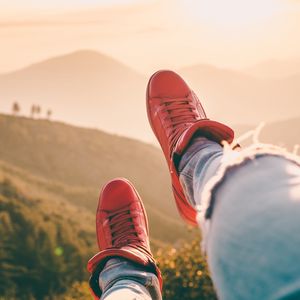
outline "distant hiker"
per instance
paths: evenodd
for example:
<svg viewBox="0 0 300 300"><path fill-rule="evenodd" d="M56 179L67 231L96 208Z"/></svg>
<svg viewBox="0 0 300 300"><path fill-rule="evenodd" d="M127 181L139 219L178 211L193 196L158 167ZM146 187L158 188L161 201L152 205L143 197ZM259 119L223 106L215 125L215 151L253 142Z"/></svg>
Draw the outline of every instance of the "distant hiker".
<svg viewBox="0 0 300 300"><path fill-rule="evenodd" d="M159 71L152 76L148 84L147 93L147 111L150 124L163 150L171 176L173 193L180 215L189 224L202 227L203 247L206 252L213 282L219 299L232 300L300 299L300 159L275 146L257 144L242 150L234 144L234 131L224 124L208 119L200 102L195 94L179 75L171 71ZM126 179L118 178L107 183L102 190L99 200L96 216L96 227L99 252L88 261L88 269L91 274L90 283L95 299L110 300L122 299L130 300L137 299L142 300L161 299L162 281L161 273L150 250L147 215L141 199L133 185Z"/></svg>

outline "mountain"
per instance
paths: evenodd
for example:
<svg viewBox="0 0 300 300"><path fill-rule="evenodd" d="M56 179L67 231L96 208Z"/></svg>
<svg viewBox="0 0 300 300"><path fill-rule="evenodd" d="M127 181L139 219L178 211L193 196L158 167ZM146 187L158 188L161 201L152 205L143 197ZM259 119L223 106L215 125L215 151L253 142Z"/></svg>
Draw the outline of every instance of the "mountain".
<svg viewBox="0 0 300 300"><path fill-rule="evenodd" d="M89 221L94 227L94 217L99 191L104 184L109 180L116 177L125 177L132 181L141 195L146 207L149 219L152 242L159 244L176 241L187 236L185 224L179 219L171 191L169 176L166 164L160 150L153 146L131 139L112 135L96 130L80 128L61 123L44 120L37 120L21 117L13 117L5 115L0 115L0 169L4 173L3 177L9 179L20 187L22 191L31 197L46 198L48 202L54 200L68 203L77 209L88 211L91 217Z"/></svg>
<svg viewBox="0 0 300 300"><path fill-rule="evenodd" d="M274 144L285 148L290 151L293 151L295 146L300 144L300 138L299 134L300 130L300 117L286 120L272 123L266 123L262 129L259 135L259 142L265 143ZM246 125L235 125L234 128L236 132L236 136L240 136L250 130L256 129L254 126ZM249 139L242 143L244 145L248 145L252 142Z"/></svg>
<svg viewBox="0 0 300 300"><path fill-rule="evenodd" d="M300 95L300 76L296 76L280 79L261 80L240 72L224 69L219 69L211 66L203 65L197 65L180 69L179 72L188 82L198 94L206 109L210 118L225 122L231 125L236 124L249 124L254 126L263 121L270 122L298 117L300 105L299 99Z"/></svg>
<svg viewBox="0 0 300 300"><path fill-rule="evenodd" d="M138 73L129 67L105 55L94 51L82 50L37 63L21 70L0 75L0 111L9 112L13 102L18 101L21 106L21 114L29 115L31 104L41 104L43 116L49 107L54 113L53 118L77 125L102 129L108 132L136 138L144 141L151 142L155 140L147 120L145 105L145 92L148 78ZM299 116L300 75L279 78L261 79L242 72L219 68L209 65L193 65L178 70L179 74L183 76L198 94L210 118L214 118L229 124L249 124L255 126L262 121L273 122L280 120L288 119Z"/></svg>
<svg viewBox="0 0 300 300"><path fill-rule="evenodd" d="M297 74L300 74L300 59L296 59L294 60L287 60L283 61L277 60L269 60L244 69L243 71L247 74L256 77L264 79L276 79L293 76Z"/></svg>
<svg viewBox="0 0 300 300"><path fill-rule="evenodd" d="M0 75L0 99L5 102L2 106L8 112L13 101L18 101L23 109L22 113L29 115L31 104L41 104L44 116L46 109L51 108L54 113L54 118L78 125L101 128L113 133L131 136L141 136L146 133L150 136L150 129L146 121L145 104L145 95L146 79L135 71L121 63L107 56L94 51L82 50L37 63L23 69L7 74Z"/></svg>

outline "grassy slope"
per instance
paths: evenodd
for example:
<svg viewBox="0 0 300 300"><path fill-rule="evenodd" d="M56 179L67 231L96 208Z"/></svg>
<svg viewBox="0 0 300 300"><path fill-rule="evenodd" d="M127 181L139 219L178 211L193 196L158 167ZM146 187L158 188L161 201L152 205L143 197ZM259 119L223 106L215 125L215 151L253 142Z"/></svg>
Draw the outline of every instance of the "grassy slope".
<svg viewBox="0 0 300 300"><path fill-rule="evenodd" d="M86 264L87 260L94 252L94 233L89 223L90 216L87 212L78 210L71 205L59 199L55 199L49 203L45 198L35 197L29 197L7 179L0 178L0 275L1 279L0 288L0 298L7 299L31 299L32 294L37 299L41 299L46 295L50 296L64 291L67 286L75 280L87 280Z"/></svg>
<svg viewBox="0 0 300 300"><path fill-rule="evenodd" d="M109 179L121 176L128 178L135 184L143 199L149 216L151 235L154 241L173 242L179 238L185 236L185 228L178 216L171 193L166 165L160 152L157 148L134 140L108 134L95 130L79 128L59 123L4 115L0 115L0 168L2 175L8 177L22 187L23 191L40 195L50 203L58 199L63 202L67 202L77 209L85 210L90 218L89 222L94 225L94 214L100 187Z"/></svg>

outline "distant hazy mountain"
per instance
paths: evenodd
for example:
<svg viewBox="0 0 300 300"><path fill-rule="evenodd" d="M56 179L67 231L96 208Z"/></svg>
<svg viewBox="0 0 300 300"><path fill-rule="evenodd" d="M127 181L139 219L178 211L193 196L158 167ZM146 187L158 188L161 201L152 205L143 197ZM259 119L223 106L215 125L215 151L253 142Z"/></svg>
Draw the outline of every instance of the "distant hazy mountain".
<svg viewBox="0 0 300 300"><path fill-rule="evenodd" d="M206 109L210 117L219 120L232 124L258 124L262 121L272 122L291 118L299 116L300 106L300 76L296 76L275 80L261 80L251 76L235 71L224 69L219 69L211 66L203 65L198 65L184 68L178 71L190 84L198 94Z"/></svg>
<svg viewBox="0 0 300 300"><path fill-rule="evenodd" d="M300 117L296 118L282 121L273 123L268 123L263 127L259 136L260 142L265 143L269 143L284 147L290 151L293 151L295 145L300 145ZM236 135L239 136L249 130L252 130L256 127L247 125L238 125L233 127L236 131ZM244 142L245 146L251 143L251 139Z"/></svg>
<svg viewBox="0 0 300 300"><path fill-rule="evenodd" d="M160 150L153 146L130 139L107 134L98 130L86 129L66 125L61 123L0 115L0 169L26 190L28 195L35 198L44 196L55 201L66 201L76 207L92 212L90 223L94 225L94 216L100 189L107 181L117 177L125 177L132 181L141 195L146 207L150 222L151 238L156 241L165 242L175 241L187 235L185 225L179 218L172 195L170 182L166 164ZM32 194L32 191L38 191L38 194Z"/></svg>
<svg viewBox="0 0 300 300"><path fill-rule="evenodd" d="M47 108L51 108L54 113L54 118L78 125L103 129L108 132L112 132L152 142L154 138L147 121L145 105L145 92L148 79L114 59L93 51L79 51L74 53L53 58L14 72L0 75L0 111L8 112L13 101L18 101L23 109L22 113L29 115L29 108L31 104L41 104L44 113ZM249 124L254 126L263 121L272 122L291 118L299 116L300 106L300 74L278 79L259 79L241 72L223 69L219 69L209 65L196 65L177 70L198 94L210 118L214 118L229 124Z"/></svg>
<svg viewBox="0 0 300 300"><path fill-rule="evenodd" d="M248 74L259 78L266 79L271 79L269 78L277 79L285 77L293 76L297 74L300 74L300 59L296 60L288 60L284 61L276 60L270 60L260 63L248 68L244 69L243 71Z"/></svg>
<svg viewBox="0 0 300 300"><path fill-rule="evenodd" d="M54 118L75 124L103 129L125 135L134 136L150 135L150 129L146 121L145 104L145 96L146 78L119 62L109 57L93 51L79 51L70 54L57 57L34 64L24 69L0 76L0 102L7 110L15 100L21 104L21 108L26 106L26 114L29 115L29 107L33 104L40 104L44 110L51 108L54 113Z"/></svg>

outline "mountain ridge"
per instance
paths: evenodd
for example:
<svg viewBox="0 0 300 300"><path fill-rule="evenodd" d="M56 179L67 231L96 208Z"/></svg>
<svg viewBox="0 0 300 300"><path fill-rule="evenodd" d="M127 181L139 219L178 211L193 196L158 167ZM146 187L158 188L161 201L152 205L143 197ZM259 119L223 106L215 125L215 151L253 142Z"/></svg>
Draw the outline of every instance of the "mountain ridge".
<svg viewBox="0 0 300 300"><path fill-rule="evenodd" d="M109 132L132 136L142 135L145 131L149 136L151 132L146 120L145 100L146 79L131 68L109 57L96 52L84 51L79 51L50 59L32 65L19 71L4 74L0 75L0 99L7 99L2 105L2 110L9 113L12 102L18 101L23 109L30 113L31 104L40 104L43 110L50 108L55 118L80 126L93 127L104 129ZM135 119L139 127L127 121Z"/></svg>
<svg viewBox="0 0 300 300"><path fill-rule="evenodd" d="M293 75L298 74L300 73L300 58L296 58L294 59L286 60L282 60L274 59L263 61L259 63L252 66L250 66L241 70L247 74L263 79L270 78L276 79L293 76Z"/></svg>
<svg viewBox="0 0 300 300"><path fill-rule="evenodd" d="M29 116L31 104L41 104L44 114L46 109L52 109L54 118L79 126L99 128L108 132L135 138L152 143L155 139L148 123L145 102L145 92L148 79L131 68L108 56L95 51L81 50L39 62L21 70L0 75L0 99L6 99L1 104L1 111L9 112L13 101L18 101L21 106L23 114L26 110ZM199 64L182 68L177 70L197 93L210 118L232 125L237 124L250 124L255 126L261 122L272 122L298 117L300 90L300 73L287 77L272 79L260 79L239 71L215 67L210 65Z"/></svg>

